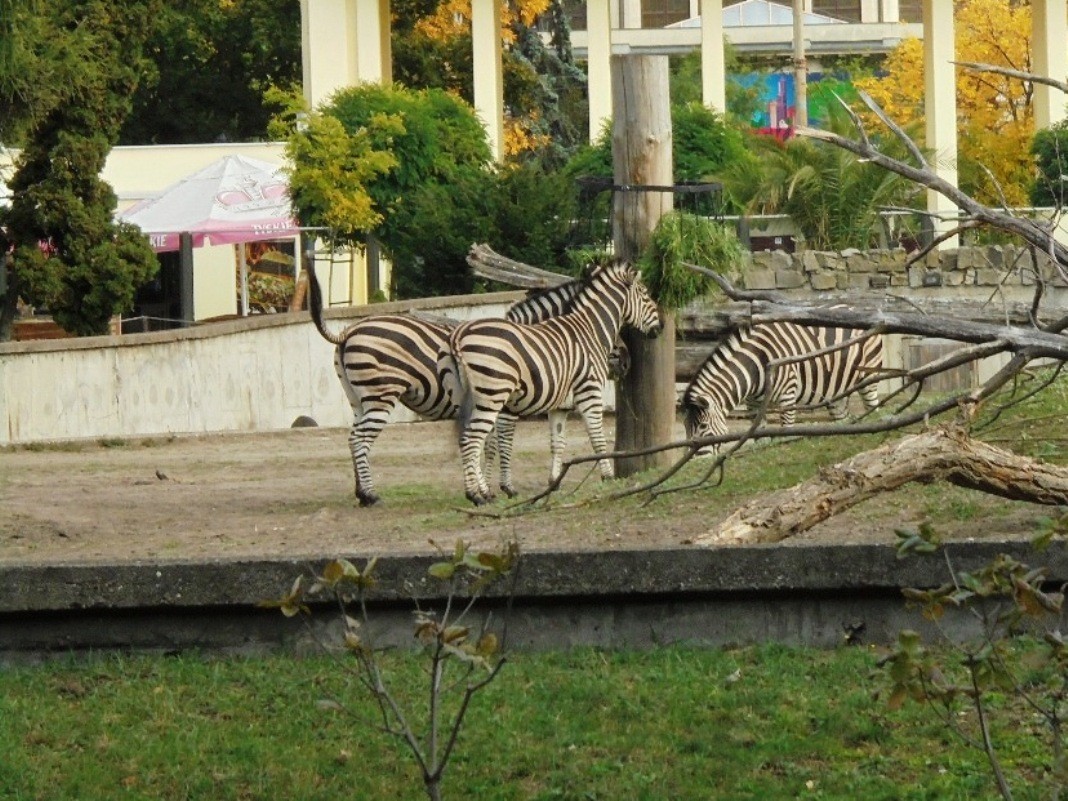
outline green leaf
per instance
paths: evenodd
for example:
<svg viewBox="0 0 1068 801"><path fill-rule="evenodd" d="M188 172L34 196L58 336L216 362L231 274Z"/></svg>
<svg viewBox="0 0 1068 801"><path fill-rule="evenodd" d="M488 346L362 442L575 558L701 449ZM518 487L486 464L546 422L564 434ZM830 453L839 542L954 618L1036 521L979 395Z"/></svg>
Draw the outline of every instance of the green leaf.
<svg viewBox="0 0 1068 801"><path fill-rule="evenodd" d="M431 565L428 569L428 575L434 578L445 581L450 580L455 573L456 567L452 562L439 562Z"/></svg>

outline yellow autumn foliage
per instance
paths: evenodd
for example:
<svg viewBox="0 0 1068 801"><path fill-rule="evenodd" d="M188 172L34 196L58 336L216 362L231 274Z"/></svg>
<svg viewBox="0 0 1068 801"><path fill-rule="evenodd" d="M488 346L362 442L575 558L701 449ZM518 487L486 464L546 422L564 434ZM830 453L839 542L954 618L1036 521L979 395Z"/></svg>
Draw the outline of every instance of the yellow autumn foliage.
<svg viewBox="0 0 1068 801"><path fill-rule="evenodd" d="M415 26L415 30L432 39L440 41L468 32L470 28L472 12L471 7L471 0L444 0L433 15L422 18ZM529 27L549 6L549 0L513 0L501 6L501 35L504 42L511 45L514 41L514 35L510 27L516 19Z"/></svg>
<svg viewBox="0 0 1068 801"><path fill-rule="evenodd" d="M995 187L976 166L969 171L964 164L981 165L990 171L1010 205L1027 205L1028 188L1033 170L1028 148L1035 129L1029 88L1020 80L957 68L958 151L961 161L961 181L984 202L1001 202ZM989 64L1025 71L1030 71L1031 4L1001 0L957 0L955 7L956 60ZM893 50L884 65L886 76L856 80L856 86L869 94L895 121L904 126L923 117L924 68L922 42L910 38Z"/></svg>

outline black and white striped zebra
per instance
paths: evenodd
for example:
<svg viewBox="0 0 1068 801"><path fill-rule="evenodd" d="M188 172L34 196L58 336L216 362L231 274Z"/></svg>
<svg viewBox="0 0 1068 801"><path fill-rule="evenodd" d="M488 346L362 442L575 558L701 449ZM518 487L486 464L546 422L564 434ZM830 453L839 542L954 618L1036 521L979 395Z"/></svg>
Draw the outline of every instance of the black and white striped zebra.
<svg viewBox="0 0 1068 801"><path fill-rule="evenodd" d="M361 506L373 505L380 499L373 482L369 459L371 447L385 426L398 402L423 418L435 421L455 417L458 409L437 378L438 353L448 348L449 334L458 322L444 317L419 316L412 314L383 314L363 318L336 334L327 329L322 316L322 294L312 265L309 270L309 306L312 318L321 335L335 346L335 369L353 411L353 420L348 439L355 478L355 494ZM572 281L562 285L530 294L510 307L507 313L509 319L531 323L568 311L583 285L581 281ZM511 442L500 446L502 474L510 474ZM510 481L502 483L506 492L511 491Z"/></svg>
<svg viewBox="0 0 1068 801"><path fill-rule="evenodd" d="M608 376L608 358L622 326L630 325L647 334L658 334L661 326L658 309L636 270L624 262L590 268L584 278L588 287L575 297L573 311L538 323L526 325L502 320L475 320L461 324L451 333L449 350L442 352L439 367L442 384L454 387L460 408L460 445L466 496L477 505L493 498L482 470L482 454L486 439L495 426L499 428L503 449L517 418L550 412L551 452L551 478L558 476L562 467L564 409L572 407L582 415L595 453L602 455L608 452L603 429L603 389ZM609 478L614 474L612 462L604 458L599 461L602 477Z"/></svg>
<svg viewBox="0 0 1068 801"><path fill-rule="evenodd" d="M760 402L768 395L769 408L779 407L781 424L793 426L797 406L827 405L834 420L846 419L848 394L858 390L868 410L877 408L879 401L877 388L873 382L857 389L859 384L882 368L883 346L881 335L862 337L862 330L798 325L787 321L761 324L734 332L702 364L682 395L682 407L688 439L698 439L727 434L726 415L742 405ZM767 366L773 361L807 355L813 356L784 364L770 371ZM718 451L718 446L707 446L698 452L707 455Z"/></svg>

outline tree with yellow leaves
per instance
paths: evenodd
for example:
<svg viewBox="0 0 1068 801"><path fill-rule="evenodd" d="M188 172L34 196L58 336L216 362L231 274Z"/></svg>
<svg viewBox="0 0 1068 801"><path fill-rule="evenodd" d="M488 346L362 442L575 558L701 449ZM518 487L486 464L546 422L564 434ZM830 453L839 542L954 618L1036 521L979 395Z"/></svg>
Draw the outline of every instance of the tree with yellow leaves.
<svg viewBox="0 0 1068 801"><path fill-rule="evenodd" d="M471 0L443 0L434 12L420 19L415 26L415 30L425 35L432 40L442 41L466 34L470 29L472 10ZM514 0L501 4L501 39L508 44L513 44L515 40L514 25L517 21L526 26L532 26L540 15L548 9L551 0Z"/></svg>
<svg viewBox="0 0 1068 801"><path fill-rule="evenodd" d="M585 141L586 100L584 71L578 68L570 52L570 33L561 0L511 0L502 4L500 37L504 46L505 154L510 160L525 160L533 154L555 166L561 165L575 148ZM442 88L472 102L472 81L471 0L445 0L426 2L419 0L395 0L394 5L394 76L407 86ZM545 44L535 26L541 18L547 21L553 41Z"/></svg>
<svg viewBox="0 0 1068 801"><path fill-rule="evenodd" d="M957 87L959 182L963 189L985 203L1000 203L1002 198L1011 205L1026 205L1034 168L1029 150L1034 128L1030 83L987 72L958 70ZM1017 0L957 0L955 7L956 61L980 63L1030 72L1031 4ZM885 76L856 80L857 87L867 92L896 122L906 125L923 117L924 66L921 42L910 38L893 50L884 64Z"/></svg>

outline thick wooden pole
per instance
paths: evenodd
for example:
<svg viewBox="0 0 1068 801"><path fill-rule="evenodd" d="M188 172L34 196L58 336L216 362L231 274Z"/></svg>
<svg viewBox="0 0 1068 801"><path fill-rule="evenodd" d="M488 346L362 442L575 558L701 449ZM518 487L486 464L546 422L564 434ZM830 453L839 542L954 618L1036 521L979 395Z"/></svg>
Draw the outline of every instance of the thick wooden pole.
<svg viewBox="0 0 1068 801"><path fill-rule="evenodd" d="M672 127L670 114L668 57L627 55L612 58L613 106L613 154L614 174L613 239L617 256L635 261L645 247L661 216L673 207ZM631 357L631 370L617 385L615 451L630 451L670 443L675 414L674 365L674 318L662 311L664 330L658 339L650 340L635 331L623 332ZM670 452L618 459L615 467L619 476L627 476L648 469L668 466L674 458ZM649 187L668 188L660 192Z"/></svg>

